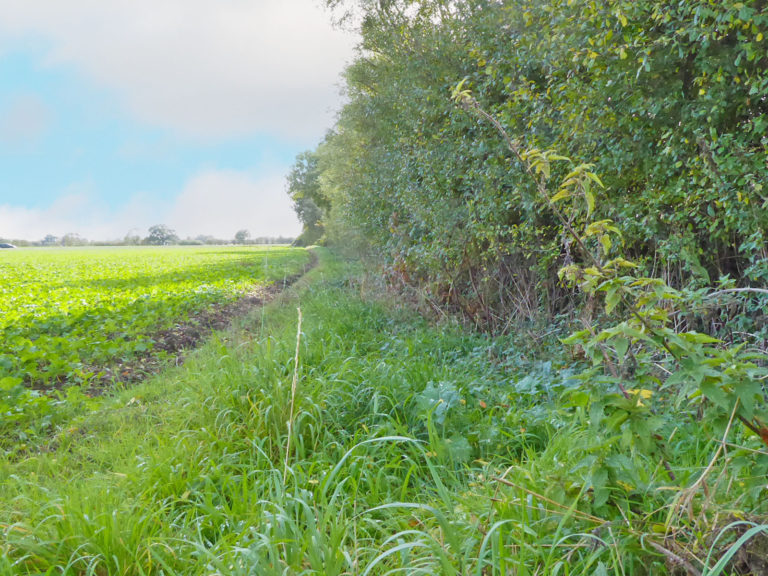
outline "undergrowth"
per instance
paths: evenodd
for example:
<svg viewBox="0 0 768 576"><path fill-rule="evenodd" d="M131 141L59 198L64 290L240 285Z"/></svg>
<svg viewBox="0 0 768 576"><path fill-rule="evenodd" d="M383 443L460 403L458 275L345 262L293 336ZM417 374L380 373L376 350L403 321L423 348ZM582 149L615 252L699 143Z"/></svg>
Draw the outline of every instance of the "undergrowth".
<svg viewBox="0 0 768 576"><path fill-rule="evenodd" d="M652 429L638 429L623 415L644 403L643 391L633 391L631 401L576 376L583 371L556 340L533 343L521 335L496 338L470 333L447 320L435 325L389 300L362 278L357 267L320 250L321 265L276 302L211 341L182 365L107 399L88 418L77 420L26 456L0 461L0 574L459 574L463 575L604 574L765 574L768 455L757 437L736 426L705 428L690 414L672 408L655 414ZM304 320L297 338L297 307ZM650 438L663 437L663 453Z"/></svg>

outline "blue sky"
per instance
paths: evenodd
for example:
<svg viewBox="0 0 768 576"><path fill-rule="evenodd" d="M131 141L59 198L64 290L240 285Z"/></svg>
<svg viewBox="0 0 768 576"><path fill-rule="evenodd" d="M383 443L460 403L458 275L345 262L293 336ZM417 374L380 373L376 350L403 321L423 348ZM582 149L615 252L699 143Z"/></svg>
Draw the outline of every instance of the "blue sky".
<svg viewBox="0 0 768 576"><path fill-rule="evenodd" d="M57 12L58 3L35 1L16 3L0 1L0 237L38 239L45 235L75 232L92 239L119 238L130 232L144 233L149 224L166 223L183 235L210 234L229 239L241 227L256 235L296 234L299 227L284 191L284 178L296 154L315 145L333 122L333 110L339 106L338 77L351 52L352 38L331 28L330 16L310 1L168 0L161 12L148 0L112 0L108 3L72 0L67 12Z"/></svg>

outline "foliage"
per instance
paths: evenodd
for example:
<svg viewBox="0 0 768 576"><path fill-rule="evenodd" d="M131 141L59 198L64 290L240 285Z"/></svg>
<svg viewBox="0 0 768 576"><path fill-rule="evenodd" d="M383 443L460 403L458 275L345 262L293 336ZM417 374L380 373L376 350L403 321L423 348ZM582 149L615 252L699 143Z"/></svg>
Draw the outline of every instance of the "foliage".
<svg viewBox="0 0 768 576"><path fill-rule="evenodd" d="M143 244L161 246L177 243L179 239L174 230L165 225L154 225L149 228L148 232L149 232L148 236L144 239Z"/></svg>
<svg viewBox="0 0 768 576"><path fill-rule="evenodd" d="M595 209L594 183L603 188L601 180L591 171L592 165L571 166L556 191L549 191L553 161L571 163L569 159L549 151L521 150L519 143L510 138L500 122L481 108L462 82L453 90L453 98L466 109L477 114L494 125L512 153L520 160L540 195L561 222L563 234L576 244L589 267L571 264L560 270L559 275L589 295L605 294L605 317L599 332L589 322L586 329L570 337L566 343L580 343L596 364L601 364L611 373L609 380L616 384L626 400L633 400L622 381L632 380L650 395L659 384L679 395L678 402L697 396L706 399L720 416L731 413L731 419L735 416L768 445L768 392L762 383L768 376L765 353L742 353L743 345L722 346L718 339L692 330L684 331L671 324L671 318L692 302L691 294L672 288L661 279L634 274L637 265L616 252L614 238L622 239L621 231L608 219L593 221L591 216ZM651 369L640 376L622 373L629 358L633 364L660 366L665 375ZM762 293L768 292L761 289L742 289ZM620 304L624 315L615 314Z"/></svg>
<svg viewBox="0 0 768 576"><path fill-rule="evenodd" d="M596 514L617 490L605 488L632 475L621 463L643 453L654 470L673 484L681 480L673 461L701 434L721 440L712 462L725 452L735 429L756 445L768 445L767 335L768 201L763 189L768 177L768 123L764 122L768 92L768 54L763 45L768 19L764 1L687 2L559 0L397 0L386 2L327 2L347 9L345 20L357 25L362 37L358 56L346 72L349 99L331 135L319 146L321 184L331 202L329 230L356 229L382 261L391 284L417 292L436 311L452 308L493 333L527 330L534 338L582 325L567 342L593 365L578 374L576 388L567 394L572 407L606 443L581 459L594 468L590 479ZM657 504L670 510L663 532L668 538L652 547L693 575L700 571L682 545L668 547L670 526L712 481L708 467L673 500ZM428 390L438 419L455 398L451 390L437 386ZM702 505L700 519L681 531L713 530L712 518L728 509ZM702 429L672 443L678 432L676 415ZM738 471L724 469L715 482L733 482ZM628 508L649 504L648 491ZM637 526L628 513L616 525ZM634 475L634 487L648 481ZM525 476L513 486L527 486Z"/></svg>
<svg viewBox="0 0 768 576"><path fill-rule="evenodd" d="M70 247L77 246L83 246L88 244L88 241L76 233L66 233L61 239L61 245ZM43 242L50 241L50 236L47 236Z"/></svg>
<svg viewBox="0 0 768 576"><path fill-rule="evenodd" d="M250 232L246 229L242 229L237 231L234 237L234 242L237 244L246 244L251 236Z"/></svg>
<svg viewBox="0 0 768 576"><path fill-rule="evenodd" d="M606 187L595 191L595 221L610 219L621 232L628 259L677 288L707 286L727 275L743 286L766 281L768 202L763 186L767 178L768 122L764 122L768 87L766 39L768 19L763 0L715 2L692 0L671 5L653 0L594 2L587 0L398 0L387 2L329 1L361 34L360 52L345 74L349 99L329 137L318 148L321 194L330 201L327 228L340 233L355 229L384 260L394 281L418 286L437 304L459 309L481 326L495 330L509 329L512 324L571 312L580 300L558 283L557 270L581 254L572 253L560 225L489 122L479 123L450 104L449 93L462 78L479 103L526 150L557 150L560 155L591 161Z"/></svg>
<svg viewBox="0 0 768 576"><path fill-rule="evenodd" d="M324 221L330 206L329 202L322 190L320 182L320 173L318 155L310 152L306 152L298 156L288 176L288 193L293 202L294 209L303 225L303 231L300 237L294 243L299 246L307 246L317 243L324 234Z"/></svg>
<svg viewBox="0 0 768 576"><path fill-rule="evenodd" d="M205 574L586 574L644 575L685 572L683 562L706 574L727 574L761 567L768 464L759 440L732 429L725 459L710 459L720 444L694 418L696 406L673 407L639 391L631 403L596 382L590 400L576 375L578 370L556 341L531 342L527 335L495 337L468 332L453 322L432 326L408 308L383 300L371 280L321 250L321 263L299 290L192 355L186 364L107 399L94 415L65 425L50 443L14 461L0 459L0 570L6 573ZM303 315L294 421L289 428L298 304ZM646 442L652 433L670 439L663 454ZM647 411L646 402L656 411L650 423L626 414ZM707 488L689 491L704 476Z"/></svg>

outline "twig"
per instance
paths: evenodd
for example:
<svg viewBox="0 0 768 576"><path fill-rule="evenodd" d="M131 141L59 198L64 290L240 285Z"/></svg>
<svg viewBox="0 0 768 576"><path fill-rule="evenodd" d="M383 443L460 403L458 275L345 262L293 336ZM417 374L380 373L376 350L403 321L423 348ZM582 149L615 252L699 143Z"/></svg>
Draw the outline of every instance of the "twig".
<svg viewBox="0 0 768 576"><path fill-rule="evenodd" d="M726 442L726 446L753 453L759 454L764 456L768 456L768 452L763 451L750 448L736 444L728 442Z"/></svg>
<svg viewBox="0 0 768 576"><path fill-rule="evenodd" d="M732 293L749 293L768 294L768 289L748 287L740 288L725 289L711 293L705 296L705 298L713 298L723 294Z"/></svg>
<svg viewBox="0 0 768 576"><path fill-rule="evenodd" d="M502 484L522 490L531 495L557 507L564 509L571 512L576 516L580 516L591 521L601 524L607 524L608 521L589 514L576 509L571 510L571 508L517 484L503 478L494 478L493 480Z"/></svg>
<svg viewBox="0 0 768 576"><path fill-rule="evenodd" d="M695 576L701 576L701 572L685 559L670 550L655 542L649 539L643 540L646 542L653 548L665 556L675 564L683 566L690 575Z"/></svg>

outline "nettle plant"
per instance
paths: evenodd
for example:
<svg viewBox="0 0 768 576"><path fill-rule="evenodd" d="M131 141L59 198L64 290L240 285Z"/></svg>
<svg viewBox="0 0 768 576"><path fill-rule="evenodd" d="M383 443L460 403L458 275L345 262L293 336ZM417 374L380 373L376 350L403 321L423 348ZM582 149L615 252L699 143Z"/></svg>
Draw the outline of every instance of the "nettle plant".
<svg viewBox="0 0 768 576"><path fill-rule="evenodd" d="M613 412L605 423L618 429L628 420L633 420L635 432L644 433L645 441L655 435L658 418L653 418L654 408L664 398L672 401L676 411L686 410L713 425L730 425L736 419L768 445L768 407L765 384L768 379L768 359L763 351L750 349L745 342L725 342L713 336L690 329L689 319L700 314L715 297L734 292L767 292L761 289L733 288L726 284L714 289L675 289L658 277L643 275L638 264L622 256L622 233L615 223L608 219L592 220L596 199L594 189L604 187L590 164L577 164L553 151L523 148L520 142L510 137L498 120L480 107L462 81L453 91L453 100L464 109L479 116L492 124L531 179L538 193L561 223L566 262L559 272L560 279L581 291L589 301L602 300L605 313L598 326L591 318L584 318L585 328L571 335L564 343L577 347L592 361L593 367L582 375L583 379L597 380L614 387ZM554 163L562 163L570 169L555 187L552 182ZM571 257L572 246L578 253Z"/></svg>

